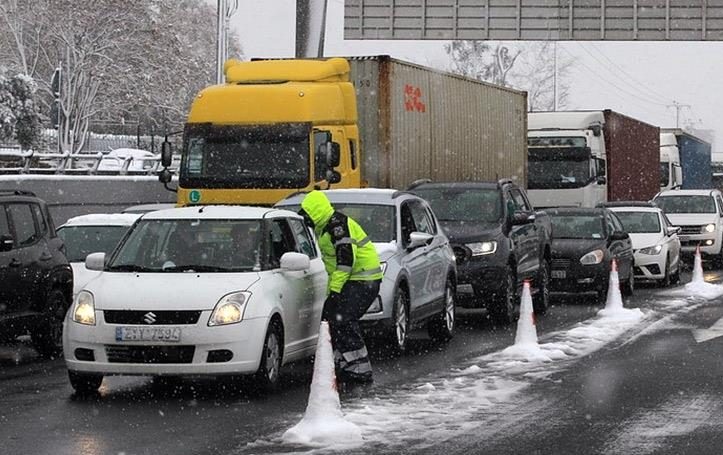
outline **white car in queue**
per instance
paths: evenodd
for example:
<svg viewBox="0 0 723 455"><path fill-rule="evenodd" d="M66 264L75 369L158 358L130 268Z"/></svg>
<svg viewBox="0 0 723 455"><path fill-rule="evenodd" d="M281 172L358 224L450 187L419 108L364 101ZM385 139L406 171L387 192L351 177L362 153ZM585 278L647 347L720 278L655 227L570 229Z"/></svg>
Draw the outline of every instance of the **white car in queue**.
<svg viewBox="0 0 723 455"><path fill-rule="evenodd" d="M631 239L634 252L634 272L636 280L652 280L657 281L664 286L668 286L679 281L680 275L680 259L681 243L678 237L679 227L674 227L662 209L651 202L631 202L622 201L601 204L616 214Z"/></svg>
<svg viewBox="0 0 723 455"><path fill-rule="evenodd" d="M86 268L101 272L78 293L64 323L64 355L71 384L78 393L96 392L106 375L193 376L204 375L254 375L259 386L269 390L277 384L282 364L314 355L327 283L327 276L313 235L296 213L279 209L233 206L195 206L151 212L142 216L109 258L103 253L92 253L86 259Z"/></svg>

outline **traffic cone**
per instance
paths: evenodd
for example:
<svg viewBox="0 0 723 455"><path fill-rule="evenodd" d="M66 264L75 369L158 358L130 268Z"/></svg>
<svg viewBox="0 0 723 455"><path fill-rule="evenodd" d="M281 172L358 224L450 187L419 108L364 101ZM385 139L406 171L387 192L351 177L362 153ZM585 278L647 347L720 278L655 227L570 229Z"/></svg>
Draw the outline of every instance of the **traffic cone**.
<svg viewBox="0 0 723 455"><path fill-rule="evenodd" d="M344 444L362 441L361 430L356 425L345 420L343 416L336 384L335 368L329 326L327 321L321 321L309 399L305 413L301 421L283 434L282 439L288 443L320 446L338 443Z"/></svg>
<svg viewBox="0 0 723 455"><path fill-rule="evenodd" d="M613 258L611 262L611 268L608 287L607 297L605 307L605 311L615 311L623 308L623 302L620 287L617 264L617 261Z"/></svg>
<svg viewBox="0 0 723 455"><path fill-rule="evenodd" d="M705 282L703 274L702 261L700 250L700 244L696 248L694 260L694 264L691 282L694 283L701 283Z"/></svg>
<svg viewBox="0 0 723 455"><path fill-rule="evenodd" d="M530 288L530 284L529 280L525 280L523 284L523 290L521 300L520 311L515 340L515 345L537 345L538 341L536 329L534 313Z"/></svg>

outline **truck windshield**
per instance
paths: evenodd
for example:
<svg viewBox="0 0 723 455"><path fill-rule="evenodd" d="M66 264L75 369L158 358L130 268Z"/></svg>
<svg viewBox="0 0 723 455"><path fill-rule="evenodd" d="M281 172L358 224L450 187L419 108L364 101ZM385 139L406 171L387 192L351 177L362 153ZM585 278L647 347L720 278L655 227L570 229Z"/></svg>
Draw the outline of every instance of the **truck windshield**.
<svg viewBox="0 0 723 455"><path fill-rule="evenodd" d="M500 220L502 212L500 191L496 189L464 188L445 189L437 188L429 188L427 189L415 189L414 193L428 201L439 221L443 222L448 221L495 223Z"/></svg>
<svg viewBox="0 0 723 455"><path fill-rule="evenodd" d="M180 185L185 188L304 188L310 183L310 124L261 125L251 126L225 126L206 124L198 124L186 126L180 176Z"/></svg>
<svg viewBox="0 0 723 455"><path fill-rule="evenodd" d="M590 163L591 155L589 149L582 147L530 147L528 154L528 189L546 189L579 188L586 186L591 182L592 176Z"/></svg>
<svg viewBox="0 0 723 455"><path fill-rule="evenodd" d="M180 219L169 219L165 220L141 220L128 235L108 265L107 270L122 272L145 272L168 273L201 272L234 272L249 271L258 267L261 241L260 227L261 223L257 220L228 220L208 219L202 220Z"/></svg>
<svg viewBox="0 0 723 455"><path fill-rule="evenodd" d="M691 195L687 196L679 195L674 196L667 196L656 198L655 203L667 213L716 213L715 201L713 197L704 195Z"/></svg>
<svg viewBox="0 0 723 455"><path fill-rule="evenodd" d="M660 165L660 173L661 181L660 186L663 187L667 186L669 183L669 163L667 162L661 162Z"/></svg>

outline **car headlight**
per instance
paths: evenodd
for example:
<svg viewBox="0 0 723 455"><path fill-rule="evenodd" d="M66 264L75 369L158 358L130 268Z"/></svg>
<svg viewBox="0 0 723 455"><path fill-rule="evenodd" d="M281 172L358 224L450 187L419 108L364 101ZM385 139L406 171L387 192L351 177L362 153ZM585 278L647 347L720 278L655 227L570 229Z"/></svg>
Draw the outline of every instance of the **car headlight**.
<svg viewBox="0 0 723 455"><path fill-rule="evenodd" d="M602 262L604 258L604 252L599 249L590 252L586 254L580 259L580 263L584 265L593 265L598 264Z"/></svg>
<svg viewBox="0 0 723 455"><path fill-rule="evenodd" d="M216 305L208 321L208 326L216 326L232 324L240 322L243 318L244 311L247 303L252 293L245 291L241 292L235 292L222 297Z"/></svg>
<svg viewBox="0 0 723 455"><path fill-rule="evenodd" d="M662 245L658 245L650 247L639 249L639 253L649 255L658 255L662 250Z"/></svg>
<svg viewBox="0 0 723 455"><path fill-rule="evenodd" d="M716 225L714 224L708 224L702 227L702 233L711 233L715 231L716 227Z"/></svg>
<svg viewBox="0 0 723 455"><path fill-rule="evenodd" d="M484 242L470 243L464 245L471 250L473 256L477 256L491 254L495 253L497 248L497 241L488 241Z"/></svg>
<svg viewBox="0 0 723 455"><path fill-rule="evenodd" d="M72 312L72 319L74 322L86 325L96 325L94 298L93 294L84 290L79 292L75 300Z"/></svg>

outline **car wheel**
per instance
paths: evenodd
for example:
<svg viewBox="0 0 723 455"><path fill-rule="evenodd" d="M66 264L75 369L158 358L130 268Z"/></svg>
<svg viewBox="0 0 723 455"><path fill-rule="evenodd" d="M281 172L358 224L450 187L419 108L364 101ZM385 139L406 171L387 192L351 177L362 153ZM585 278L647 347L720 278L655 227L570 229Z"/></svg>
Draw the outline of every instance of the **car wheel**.
<svg viewBox="0 0 723 455"><path fill-rule="evenodd" d="M255 376L255 383L260 390L265 391L273 391L279 382L282 359L282 342L283 338L281 325L276 321L272 320L268 327L262 351L261 359L259 368Z"/></svg>
<svg viewBox="0 0 723 455"><path fill-rule="evenodd" d="M667 256L664 268L664 275L662 279L660 281L661 286L664 287L669 287L672 283L672 279L670 267L670 258L671 257Z"/></svg>
<svg viewBox="0 0 723 455"><path fill-rule="evenodd" d="M631 264L628 280L625 281L623 286L622 287L621 291L623 295L628 296L632 296L634 293L634 274L633 269Z"/></svg>
<svg viewBox="0 0 723 455"><path fill-rule="evenodd" d="M62 350L63 323L67 306L64 293L59 289L52 289L49 295L46 303L47 307L45 313L32 331L32 341L34 346L42 357L49 358L55 358Z"/></svg>
<svg viewBox="0 0 723 455"><path fill-rule="evenodd" d="M675 272L673 272L671 279L671 283L674 284L678 284L680 281L681 265L681 261L679 257Z"/></svg>
<svg viewBox="0 0 723 455"><path fill-rule="evenodd" d="M400 353L405 352L407 348L409 329L409 298L407 292L404 288L397 288L395 291L394 304L392 314L392 329L389 337L391 347L394 352Z"/></svg>
<svg viewBox="0 0 723 455"><path fill-rule="evenodd" d="M537 283L538 291L533 297L533 308L536 315L544 315L548 309L549 303L549 295L550 265L548 261L544 261L538 272Z"/></svg>
<svg viewBox="0 0 723 455"><path fill-rule="evenodd" d="M488 309L490 317L495 324L502 325L507 325L513 322L515 318L515 310L517 303L517 287L516 276L513 270L509 269L507 274L504 294L496 299Z"/></svg>
<svg viewBox="0 0 723 455"><path fill-rule="evenodd" d="M77 394L92 394L97 392L103 380L103 375L91 373L85 373L68 370L68 374L71 385Z"/></svg>
<svg viewBox="0 0 723 455"><path fill-rule="evenodd" d="M456 307L453 282L448 280L445 288L444 305L441 313L428 322L428 332L431 338L438 341L448 341L453 337L455 326Z"/></svg>

